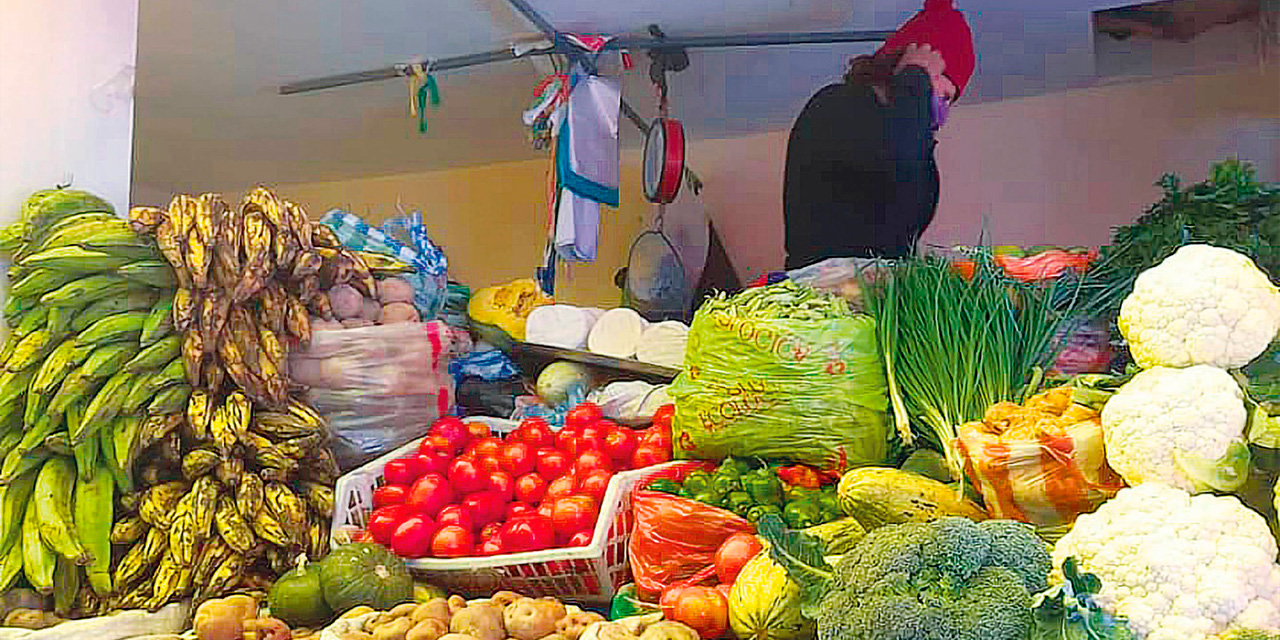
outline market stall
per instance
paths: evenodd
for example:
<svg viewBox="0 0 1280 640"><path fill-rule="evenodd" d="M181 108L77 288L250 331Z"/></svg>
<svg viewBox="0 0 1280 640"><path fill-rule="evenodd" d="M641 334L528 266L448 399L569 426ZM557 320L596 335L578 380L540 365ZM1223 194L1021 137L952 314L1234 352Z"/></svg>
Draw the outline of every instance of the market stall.
<svg viewBox="0 0 1280 640"><path fill-rule="evenodd" d="M231 205L216 195L176 196L166 208L135 207L124 220L91 193L55 189L29 197L19 222L3 230L3 248L14 260L0 397L5 427L0 485L6 637L51 638L182 633L198 639L318 637L474 640L916 638L1268 638L1280 633L1280 566L1276 561L1276 432L1274 338L1280 330L1280 293L1269 277L1268 221L1280 214L1280 187L1255 182L1247 165L1223 163L1204 184L1166 182L1166 197L1101 251L971 249L886 263L839 263L703 303L689 324L648 321L629 309L587 309L558 304L528 280L428 302L418 253L381 234L346 234L336 218L314 223L298 206L262 188ZM528 385L507 415L456 415L453 376L474 357L505 358L527 341L545 356L514 375ZM1213 217L1258 219L1252 230L1216 222ZM678 372L640 381L645 364ZM584 354L545 364L555 354Z"/></svg>

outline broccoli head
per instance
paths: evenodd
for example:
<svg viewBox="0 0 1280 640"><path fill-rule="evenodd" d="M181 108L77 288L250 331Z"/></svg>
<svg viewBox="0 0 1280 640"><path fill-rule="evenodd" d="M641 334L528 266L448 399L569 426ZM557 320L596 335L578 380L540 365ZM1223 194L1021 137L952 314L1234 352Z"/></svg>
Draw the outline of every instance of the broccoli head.
<svg viewBox="0 0 1280 640"><path fill-rule="evenodd" d="M946 518L934 522L884 526L871 531L834 568L833 588L823 599L817 618L820 640L1022 640L1032 626L1032 591L1042 589L1051 567L1046 547L1025 524L998 521L978 524L963 518Z"/></svg>

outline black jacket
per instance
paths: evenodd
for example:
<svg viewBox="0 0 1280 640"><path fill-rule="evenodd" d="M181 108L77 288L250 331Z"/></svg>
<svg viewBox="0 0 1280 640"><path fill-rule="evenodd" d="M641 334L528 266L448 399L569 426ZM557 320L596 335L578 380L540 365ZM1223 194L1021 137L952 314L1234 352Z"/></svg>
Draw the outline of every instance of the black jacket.
<svg viewBox="0 0 1280 640"><path fill-rule="evenodd" d="M889 105L880 104L870 86L841 84L826 86L811 98L794 125L788 142L783 199L786 230L787 269L800 268L831 257L901 257L909 254L935 214L939 191L939 179L933 151L935 144L931 121L931 84L925 71L911 66L893 77L888 93Z"/></svg>

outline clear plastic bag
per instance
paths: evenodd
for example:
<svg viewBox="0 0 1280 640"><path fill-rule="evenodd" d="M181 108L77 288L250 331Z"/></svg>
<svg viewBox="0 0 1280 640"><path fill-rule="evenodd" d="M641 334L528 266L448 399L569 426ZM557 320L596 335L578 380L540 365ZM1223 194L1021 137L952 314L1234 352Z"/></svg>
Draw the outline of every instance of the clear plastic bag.
<svg viewBox="0 0 1280 640"><path fill-rule="evenodd" d="M424 323L402 323L332 331L316 331L309 347L290 354L290 372L295 382L310 388L309 401L327 420L335 456L343 470L357 466L422 435L435 419L449 412L455 400L454 380L447 369L451 358L466 347L444 323L435 321Z"/></svg>
<svg viewBox="0 0 1280 640"><path fill-rule="evenodd" d="M333 229L344 245L354 249L391 255L414 266L417 272L401 275L414 287L414 304L423 320L436 319L443 310L448 293L447 270L448 265L446 255L429 238L420 213L416 212L387 220L381 228L372 227L356 215L335 208L324 215L321 222Z"/></svg>

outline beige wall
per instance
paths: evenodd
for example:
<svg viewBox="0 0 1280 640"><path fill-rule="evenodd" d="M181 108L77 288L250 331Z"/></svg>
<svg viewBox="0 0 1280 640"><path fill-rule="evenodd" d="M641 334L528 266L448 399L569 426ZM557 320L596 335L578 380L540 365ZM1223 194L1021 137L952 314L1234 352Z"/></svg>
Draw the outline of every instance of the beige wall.
<svg viewBox="0 0 1280 640"><path fill-rule="evenodd" d="M1265 179L1280 182L1280 73L1274 68L1171 78L957 108L940 141L937 154L943 178L943 195L937 219L925 241L935 244L973 243L985 223L990 241L999 244L1099 244L1107 241L1110 226L1131 221L1159 196L1153 184L1165 171L1176 171L1189 180L1201 180L1210 162L1238 153L1257 162ZM447 251L454 276L475 287L532 275L543 250L547 162L535 161L441 172L280 187L285 194L302 202L317 217L330 207L341 206L377 221L393 213L397 197L406 208L422 208L434 237ZM706 183L703 199L739 272L746 278L781 266L784 257L781 194L786 131L743 138L694 142L689 149L690 162ZM617 304L618 293L611 276L624 262L631 239L642 230L651 209L639 195L637 156L625 153L622 209L604 213L598 262L561 271L560 299L579 304Z"/></svg>

